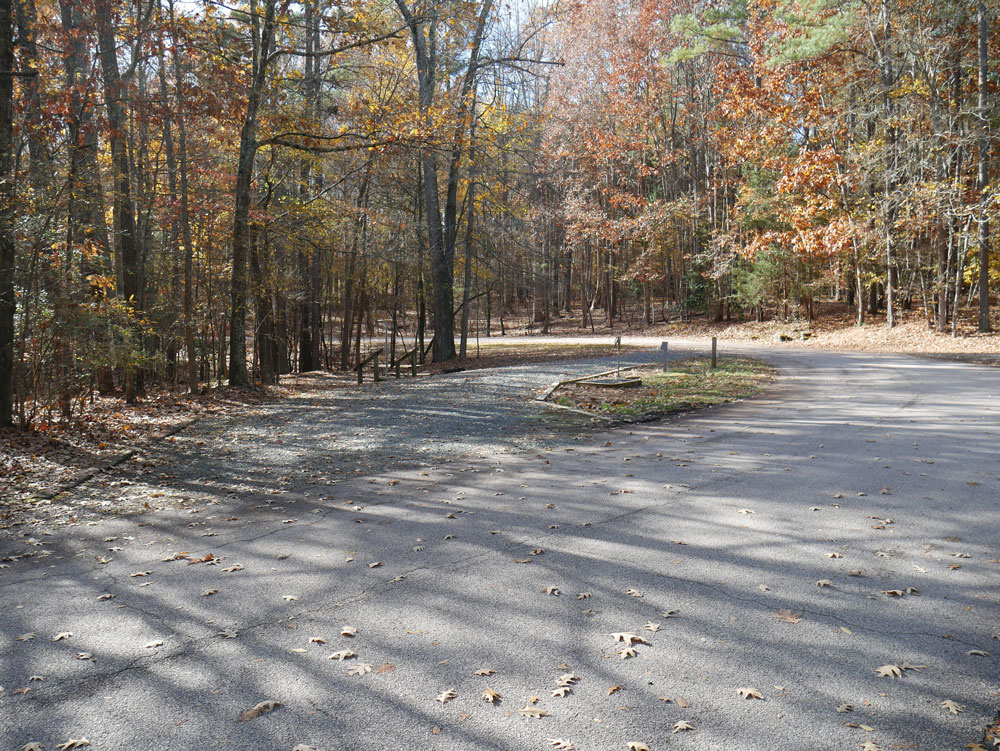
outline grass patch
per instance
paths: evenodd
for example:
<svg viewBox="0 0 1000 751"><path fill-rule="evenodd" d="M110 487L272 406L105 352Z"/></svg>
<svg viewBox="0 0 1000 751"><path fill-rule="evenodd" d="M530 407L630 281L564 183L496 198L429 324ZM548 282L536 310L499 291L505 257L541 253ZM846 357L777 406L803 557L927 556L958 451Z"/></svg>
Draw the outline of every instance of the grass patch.
<svg viewBox="0 0 1000 751"><path fill-rule="evenodd" d="M653 368L628 370L627 375L641 377L643 386L629 389L613 389L578 383L564 386L557 392L553 401L562 405L628 420L642 420L721 404L757 395L774 377L775 370L762 361L746 358L719 358L717 368L711 369L709 358L693 358L671 362L668 373Z"/></svg>

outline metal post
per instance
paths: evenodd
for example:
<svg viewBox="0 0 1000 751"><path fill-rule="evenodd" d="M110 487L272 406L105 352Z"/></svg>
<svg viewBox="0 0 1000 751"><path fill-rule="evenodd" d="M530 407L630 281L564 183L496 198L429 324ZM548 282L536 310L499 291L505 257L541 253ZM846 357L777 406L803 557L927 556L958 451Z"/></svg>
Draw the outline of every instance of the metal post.
<svg viewBox="0 0 1000 751"><path fill-rule="evenodd" d="M717 337L712 337L711 367L714 369L717 367Z"/></svg>
<svg viewBox="0 0 1000 751"><path fill-rule="evenodd" d="M620 356L621 338L619 335L615 340L615 344L617 352L617 365L616 380L621 380L621 360Z"/></svg>
<svg viewBox="0 0 1000 751"><path fill-rule="evenodd" d="M662 361L663 361L662 368L663 372L667 372L668 368L668 342L665 341L661 343Z"/></svg>

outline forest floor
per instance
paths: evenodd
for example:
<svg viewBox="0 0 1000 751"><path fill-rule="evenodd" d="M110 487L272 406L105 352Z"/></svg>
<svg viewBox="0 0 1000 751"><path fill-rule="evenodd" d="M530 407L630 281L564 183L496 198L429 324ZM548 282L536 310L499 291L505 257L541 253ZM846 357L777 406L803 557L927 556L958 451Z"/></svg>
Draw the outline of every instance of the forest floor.
<svg viewBox="0 0 1000 751"><path fill-rule="evenodd" d="M580 315L565 315L552 319L547 337L588 338L592 336L640 338L675 338L694 339L716 337L721 341L774 345L781 334L791 337L791 341L781 343L783 347L866 352L894 352L927 355L960 355L962 359L983 364L996 364L1000 358L1000 334L979 334L976 328L976 312L966 309L961 310L955 337L950 330L943 333L930 328L920 310L900 311L896 327L887 327L884 313L868 317L865 324L857 326L854 312L837 303L822 303L815 306L816 316L811 322L803 316L794 316L785 321L776 316L764 321L714 322L699 316L685 321L674 319L667 323L660 321L650 326L639 325L638 314L633 314L631 325L617 321L610 328L604 320L596 322L594 328L581 326ZM539 338L539 324L529 325L529 318L513 319L504 342L522 337ZM1000 315L993 314L993 331L1000 331ZM806 340L800 338L801 332L810 332L813 336Z"/></svg>
<svg viewBox="0 0 1000 751"><path fill-rule="evenodd" d="M13 749L36 742L48 749L78 738L107 751L186 751L190 748L465 751L608 750L753 751L944 750L987 749L999 702L1000 549L998 379L991 368L921 358L755 346L745 350L779 368L780 379L760 397L661 421L610 429L530 398L560 376L606 370L612 358L531 364L295 394L234 413L214 414L57 499L78 521L39 508L38 522L6 531L0 541L0 733ZM700 349L671 340L675 357ZM627 358L654 363L657 351ZM115 517L112 508L146 512Z"/></svg>

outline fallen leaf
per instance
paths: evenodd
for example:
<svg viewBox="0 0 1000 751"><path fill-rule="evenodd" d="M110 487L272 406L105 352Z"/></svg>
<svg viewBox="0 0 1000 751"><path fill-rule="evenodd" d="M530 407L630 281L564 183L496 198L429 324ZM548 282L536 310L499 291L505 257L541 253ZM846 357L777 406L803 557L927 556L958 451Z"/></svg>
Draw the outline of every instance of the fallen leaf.
<svg viewBox="0 0 1000 751"><path fill-rule="evenodd" d="M615 654L619 655L620 659L623 660L633 657L637 656L637 652L632 646L628 646L620 649L615 652Z"/></svg>
<svg viewBox="0 0 1000 751"><path fill-rule="evenodd" d="M484 668L474 671L474 674L480 676L491 676L496 672L493 670Z"/></svg>
<svg viewBox="0 0 1000 751"><path fill-rule="evenodd" d="M350 650L341 650L336 652L335 652L328 657L328 659L333 660L342 661L357 656L356 653Z"/></svg>
<svg viewBox="0 0 1000 751"><path fill-rule="evenodd" d="M802 614L797 614L788 609L784 608L774 614L780 621L796 624L800 623L802 619Z"/></svg>
<svg viewBox="0 0 1000 751"><path fill-rule="evenodd" d="M218 593L219 589L207 589L202 592L201 595L203 597L211 596Z"/></svg>
<svg viewBox="0 0 1000 751"><path fill-rule="evenodd" d="M838 559L843 557L841 553L837 552L831 552L826 554L826 557L833 559Z"/></svg>
<svg viewBox="0 0 1000 751"><path fill-rule="evenodd" d="M976 649L967 651L967 654L971 656L978 656L987 657L988 653L982 650Z"/></svg>
<svg viewBox="0 0 1000 751"><path fill-rule="evenodd" d="M307 654L309 650L304 648L292 648L290 651L294 653L305 654Z"/></svg>
<svg viewBox="0 0 1000 751"><path fill-rule="evenodd" d="M344 626L340 632L342 636L353 638L357 635L357 628L352 626Z"/></svg>
<svg viewBox="0 0 1000 751"><path fill-rule="evenodd" d="M882 751L880 746L870 740L866 740L861 746L861 751Z"/></svg>
<svg viewBox="0 0 1000 751"><path fill-rule="evenodd" d="M382 566L382 562L378 561L369 564L368 567L371 569L377 568Z"/></svg>
<svg viewBox="0 0 1000 751"><path fill-rule="evenodd" d="M827 579L823 579L816 582L816 586L820 588L832 587L832 581Z"/></svg>
<svg viewBox="0 0 1000 751"><path fill-rule="evenodd" d="M880 677L884 677L897 678L902 676L902 671L899 666L892 664L887 664L877 668L875 672Z"/></svg>
<svg viewBox="0 0 1000 751"><path fill-rule="evenodd" d="M238 632L234 629L224 629L217 634L224 638L234 639L238 637Z"/></svg>
<svg viewBox="0 0 1000 751"><path fill-rule="evenodd" d="M309 643L323 644L327 643L325 638L321 637L312 637L309 639Z"/></svg>
<svg viewBox="0 0 1000 751"><path fill-rule="evenodd" d="M495 703L501 699L501 694L495 690L487 688L481 696L481 699L489 703Z"/></svg>
<svg viewBox="0 0 1000 751"><path fill-rule="evenodd" d="M224 573L230 573L244 570L244 565L237 563L220 570Z"/></svg>
<svg viewBox="0 0 1000 751"><path fill-rule="evenodd" d="M644 597L643 592L632 588L626 589L626 594L633 597L640 598Z"/></svg>
<svg viewBox="0 0 1000 751"><path fill-rule="evenodd" d="M651 632L655 632L659 631L660 627L659 623L648 622L644 625L644 629Z"/></svg>
<svg viewBox="0 0 1000 751"><path fill-rule="evenodd" d="M558 587L554 586L550 586L542 589L541 591L546 594L552 596L559 596L559 591Z"/></svg>
<svg viewBox="0 0 1000 751"><path fill-rule="evenodd" d="M139 571L129 574L130 578L145 577L150 575L153 571Z"/></svg>
<svg viewBox="0 0 1000 751"><path fill-rule="evenodd" d="M387 674L391 672L396 668L395 664L391 663L384 663L376 669L376 673L383 675Z"/></svg>
<svg viewBox="0 0 1000 751"><path fill-rule="evenodd" d="M307 744L297 744L291 751L318 751L317 747L312 746Z"/></svg>
<svg viewBox="0 0 1000 751"><path fill-rule="evenodd" d="M573 690L568 686L561 686L551 691L551 694L553 697L562 698L568 695Z"/></svg>
<svg viewBox="0 0 1000 751"><path fill-rule="evenodd" d="M528 705L516 711L522 716L526 718L532 718L537 719L551 715L548 711Z"/></svg>
<svg viewBox="0 0 1000 751"><path fill-rule="evenodd" d="M21 747L21 751L43 751L43 747L40 743L36 742L30 742Z"/></svg>
<svg viewBox="0 0 1000 751"><path fill-rule="evenodd" d="M163 640L154 640L144 645L144 647L148 649L155 648L163 646L164 642Z"/></svg>
<svg viewBox="0 0 1000 751"><path fill-rule="evenodd" d="M642 742L633 741L626 744L629 751L651 751L648 745Z"/></svg>
<svg viewBox="0 0 1000 751"><path fill-rule="evenodd" d="M749 687L742 687L737 689L737 692L745 699L753 699L764 700L764 696L757 689Z"/></svg>
<svg viewBox="0 0 1000 751"><path fill-rule="evenodd" d="M556 680L557 686L561 687L570 686L579 681L579 677L571 673L566 673L559 676Z"/></svg>
<svg viewBox="0 0 1000 751"><path fill-rule="evenodd" d="M33 681L37 681L40 682L45 680L44 676L38 675L31 675L33 676L29 676L29 682Z"/></svg>
<svg viewBox="0 0 1000 751"><path fill-rule="evenodd" d="M92 653L86 652L78 652L73 658L83 661L92 659L93 657Z"/></svg>
<svg viewBox="0 0 1000 751"><path fill-rule="evenodd" d="M115 594L113 594L106 593L99 596L98 596L97 600L100 601L104 601L109 600L115 598Z"/></svg>
<svg viewBox="0 0 1000 751"><path fill-rule="evenodd" d="M681 720L674 724L672 728L672 733L682 732L680 731L695 730L694 726L687 721Z"/></svg>
<svg viewBox="0 0 1000 751"><path fill-rule="evenodd" d="M946 710L950 712L951 714L956 715L963 711L965 707L952 700L945 700L941 702L941 707Z"/></svg>
<svg viewBox="0 0 1000 751"><path fill-rule="evenodd" d="M289 595L285 595L281 598L286 601L296 601L299 599L297 596Z"/></svg>
<svg viewBox="0 0 1000 751"><path fill-rule="evenodd" d="M347 671L347 675L352 676L362 676L372 672L373 667L371 664L363 663L359 663L352 667Z"/></svg>
<svg viewBox="0 0 1000 751"><path fill-rule="evenodd" d="M579 600L587 599L591 597L591 593L587 592L582 592L577 595L576 599Z"/></svg>
<svg viewBox="0 0 1000 751"><path fill-rule="evenodd" d="M60 751L66 751L91 745L89 741L85 738L79 739L71 739L66 742L58 745L55 747Z"/></svg>
<svg viewBox="0 0 1000 751"><path fill-rule="evenodd" d="M643 637L633 633L627 632L617 632L609 634L615 642L620 642L629 645L640 643L649 645L650 643Z"/></svg>
<svg viewBox="0 0 1000 751"><path fill-rule="evenodd" d="M624 686L616 685L608 688L606 694L611 695L619 691L624 690Z"/></svg>
<svg viewBox="0 0 1000 751"><path fill-rule="evenodd" d="M277 707L281 706L280 702L273 700L267 700L259 703L253 707L241 713L237 719L240 722L251 720L263 714L273 712Z"/></svg>
<svg viewBox="0 0 1000 751"><path fill-rule="evenodd" d="M836 706L836 711L840 713L845 713L853 711L853 706L848 703L844 703Z"/></svg>
<svg viewBox="0 0 1000 751"><path fill-rule="evenodd" d="M561 751L575 751L575 746L570 742L563 739L548 738L547 741L552 746Z"/></svg>
<svg viewBox="0 0 1000 751"><path fill-rule="evenodd" d="M443 704L449 702L457 696L457 692L453 689L446 689L448 690L441 691L434 700Z"/></svg>
<svg viewBox="0 0 1000 751"><path fill-rule="evenodd" d="M51 642L56 642L67 639L73 636L73 632L60 632L51 638Z"/></svg>
<svg viewBox="0 0 1000 751"><path fill-rule="evenodd" d="M36 634L32 632L28 632L20 635L17 638L17 640L22 642L32 640L36 638Z"/></svg>

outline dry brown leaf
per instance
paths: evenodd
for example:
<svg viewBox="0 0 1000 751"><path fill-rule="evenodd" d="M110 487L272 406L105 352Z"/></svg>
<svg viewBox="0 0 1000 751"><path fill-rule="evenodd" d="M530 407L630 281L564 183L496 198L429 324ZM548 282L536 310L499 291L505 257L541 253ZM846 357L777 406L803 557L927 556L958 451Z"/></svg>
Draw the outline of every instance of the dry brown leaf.
<svg viewBox="0 0 1000 751"><path fill-rule="evenodd" d="M220 637L234 639L238 637L238 632L234 629L225 629L217 633Z"/></svg>
<svg viewBox="0 0 1000 751"><path fill-rule="evenodd" d="M541 591L546 594L552 596L558 596L560 592L559 591L558 587L554 586L550 586L542 589Z"/></svg>
<svg viewBox="0 0 1000 751"><path fill-rule="evenodd" d="M897 678L902 676L902 670L899 666L892 664L887 664L877 668L875 672L880 677L884 677Z"/></svg>
<svg viewBox="0 0 1000 751"><path fill-rule="evenodd" d="M643 592L632 588L626 589L626 594L633 597L640 598L644 597Z"/></svg>
<svg viewBox="0 0 1000 751"><path fill-rule="evenodd" d="M550 712L528 705L516 711L523 717L536 719L548 716L550 716Z"/></svg>
<svg viewBox="0 0 1000 751"><path fill-rule="evenodd" d="M619 691L624 690L624 686L616 685L608 688L606 694L611 695Z"/></svg>
<svg viewBox="0 0 1000 751"><path fill-rule="evenodd" d="M816 586L820 588L824 588L831 587L833 583L830 579L823 579L816 582Z"/></svg>
<svg viewBox="0 0 1000 751"><path fill-rule="evenodd" d="M579 681L579 677L571 673L566 673L559 676L556 681L558 687L570 686Z"/></svg>
<svg viewBox="0 0 1000 751"><path fill-rule="evenodd" d="M52 637L51 640L52 642L56 642L67 639L73 636L73 632L60 632Z"/></svg>
<svg viewBox="0 0 1000 751"><path fill-rule="evenodd" d="M861 746L861 751L882 751L880 746L874 742L867 739Z"/></svg>
<svg viewBox="0 0 1000 751"><path fill-rule="evenodd" d="M89 741L85 738L77 739L71 739L66 742L57 745L56 748L60 751L68 751L71 749L76 749L91 745Z"/></svg>
<svg viewBox="0 0 1000 751"><path fill-rule="evenodd" d="M36 634L32 632L28 632L20 635L16 637L18 641L22 641L23 642L35 639L36 638Z"/></svg>
<svg viewBox="0 0 1000 751"><path fill-rule="evenodd" d="M745 699L753 699L764 700L763 694L755 688L747 687L742 687L737 689L737 692Z"/></svg>
<svg viewBox="0 0 1000 751"><path fill-rule="evenodd" d="M309 639L309 643L323 644L327 643L325 638L321 637L312 637Z"/></svg>
<svg viewBox="0 0 1000 751"><path fill-rule="evenodd" d="M434 700L443 704L451 701L457 696L457 692L453 689L448 689L440 692Z"/></svg>
<svg viewBox="0 0 1000 751"><path fill-rule="evenodd" d="M335 652L328 657L328 659L333 660L342 661L357 656L356 653L350 650L341 650L336 652Z"/></svg>
<svg viewBox="0 0 1000 751"><path fill-rule="evenodd" d="M346 626L341 629L341 635L347 637L355 637L357 634L357 628L352 626Z"/></svg>
<svg viewBox="0 0 1000 751"><path fill-rule="evenodd" d="M798 613L793 613L790 609L784 608L778 611L774 614L780 621L796 624L800 623L802 619L802 614Z"/></svg>
<svg viewBox="0 0 1000 751"><path fill-rule="evenodd" d="M967 654L971 656L976 656L987 657L988 653L982 650L976 649L967 651Z"/></svg>
<svg viewBox="0 0 1000 751"><path fill-rule="evenodd" d="M241 571L245 568L242 564L237 563L220 570L224 573L229 573Z"/></svg>
<svg viewBox="0 0 1000 751"><path fill-rule="evenodd" d="M501 694L493 689L487 688L481 696L481 699L489 703L495 703L501 699Z"/></svg>
<svg viewBox="0 0 1000 751"><path fill-rule="evenodd" d="M649 747L646 743L642 742L633 741L626 744L629 751L650 751Z"/></svg>
<svg viewBox="0 0 1000 751"><path fill-rule="evenodd" d="M491 669L484 668L474 671L474 674L480 676L489 676L494 675L495 671Z"/></svg>
<svg viewBox="0 0 1000 751"><path fill-rule="evenodd" d="M568 695L572 691L571 687L567 686L561 686L557 688L552 690L551 693L552 697L562 698Z"/></svg>
<svg viewBox="0 0 1000 751"><path fill-rule="evenodd" d="M563 739L548 738L547 741L552 746L561 751L575 751L575 747L573 743Z"/></svg>
<svg viewBox="0 0 1000 751"><path fill-rule="evenodd" d="M36 742L30 742L21 747L21 751L43 751L43 747L40 743Z"/></svg>
<svg viewBox="0 0 1000 751"><path fill-rule="evenodd" d="M211 596L218 593L219 589L207 589L202 592L201 595L203 597Z"/></svg>
<svg viewBox="0 0 1000 751"><path fill-rule="evenodd" d="M237 719L241 722L247 721L255 718L263 714L274 711L277 707L281 706L280 702L273 700L268 700L259 703L250 709L246 710L239 715Z"/></svg>
<svg viewBox="0 0 1000 751"><path fill-rule="evenodd" d="M619 655L620 659L623 660L633 657L637 656L637 652L632 646L627 646L615 651L615 654Z"/></svg>
<svg viewBox="0 0 1000 751"><path fill-rule="evenodd" d="M643 628L648 631L655 632L659 631L660 627L660 623L647 622Z"/></svg>
<svg viewBox="0 0 1000 751"><path fill-rule="evenodd" d="M954 701L949 699L941 702L941 707L954 715L956 715L965 710L964 704L963 706Z"/></svg>
<svg viewBox="0 0 1000 751"><path fill-rule="evenodd" d="M376 669L376 673L383 675L387 674L391 672L396 668L395 664L386 662L382 664Z"/></svg>
<svg viewBox="0 0 1000 751"><path fill-rule="evenodd" d="M681 720L674 724L672 728L672 733L675 733L683 731L694 730L694 726L687 721Z"/></svg>
<svg viewBox="0 0 1000 751"><path fill-rule="evenodd" d="M591 597L591 593L587 592L582 592L577 595L576 599L579 600L587 599Z"/></svg>
<svg viewBox="0 0 1000 751"><path fill-rule="evenodd" d="M853 711L853 705L846 703L842 703L835 708L838 713L845 713Z"/></svg>
<svg viewBox="0 0 1000 751"><path fill-rule="evenodd" d="M371 673L373 668L372 664L362 663L358 663L358 664L348 669L347 675L352 676L362 676Z"/></svg>
<svg viewBox="0 0 1000 751"><path fill-rule="evenodd" d="M156 648L164 645L164 640L155 640L151 641L144 645L144 648L149 649Z"/></svg>

